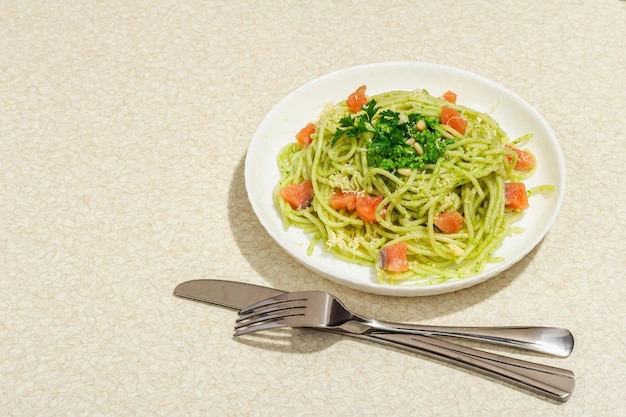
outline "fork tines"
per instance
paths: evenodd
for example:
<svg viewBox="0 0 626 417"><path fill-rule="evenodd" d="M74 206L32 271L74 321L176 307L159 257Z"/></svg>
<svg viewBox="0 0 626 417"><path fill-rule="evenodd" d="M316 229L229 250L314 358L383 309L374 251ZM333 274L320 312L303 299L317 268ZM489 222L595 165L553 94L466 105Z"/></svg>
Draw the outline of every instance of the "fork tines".
<svg viewBox="0 0 626 417"><path fill-rule="evenodd" d="M239 336L248 333L280 327L285 327L284 319L301 316L305 316L306 306L306 298L281 300L274 297L256 303L244 308L239 311L239 316L236 320L235 331L234 336Z"/></svg>

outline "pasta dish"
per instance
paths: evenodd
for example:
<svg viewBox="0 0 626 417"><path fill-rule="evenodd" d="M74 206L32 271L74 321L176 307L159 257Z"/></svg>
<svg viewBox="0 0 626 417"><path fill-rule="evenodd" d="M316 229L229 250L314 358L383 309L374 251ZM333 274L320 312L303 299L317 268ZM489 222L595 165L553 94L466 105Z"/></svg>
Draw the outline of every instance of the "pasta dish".
<svg viewBox="0 0 626 417"><path fill-rule="evenodd" d="M536 162L533 154L519 146L532 137L527 135L511 140L490 115L456 104L457 96L449 90L437 98L424 90L386 92L371 96L366 95L366 86L361 86L343 101L325 106L317 118L294 135L296 139L281 150L278 156L280 180L275 189L273 199L287 227L294 226L311 235L309 255L321 240L326 251L346 261L377 267L379 282L391 284L407 280L424 285L441 283L451 278L464 278L480 273L488 262L502 261L491 256L508 234L521 231L512 226L515 219L529 207L528 197L532 192L550 190L549 185L528 191L522 181L532 175Z"/></svg>

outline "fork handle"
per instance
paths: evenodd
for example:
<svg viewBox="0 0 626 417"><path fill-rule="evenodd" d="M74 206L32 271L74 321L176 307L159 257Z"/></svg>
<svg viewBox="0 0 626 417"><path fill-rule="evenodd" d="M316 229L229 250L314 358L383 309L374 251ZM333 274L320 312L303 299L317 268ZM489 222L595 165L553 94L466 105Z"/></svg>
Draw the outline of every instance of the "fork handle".
<svg viewBox="0 0 626 417"><path fill-rule="evenodd" d="M429 336L420 335L381 333L373 333L366 335L356 335L357 337L420 351L429 355L453 364L460 365L526 388L559 401L567 401L573 392L575 385L575 375L572 371L495 354L459 345Z"/></svg>
<svg viewBox="0 0 626 417"><path fill-rule="evenodd" d="M516 347L566 358L574 348L574 339L572 334L568 329L553 327L459 327L416 325L403 323L397 323L363 318L355 315L352 321L357 329L361 325L366 326L360 330L368 333L382 331L386 332L459 337L490 343Z"/></svg>

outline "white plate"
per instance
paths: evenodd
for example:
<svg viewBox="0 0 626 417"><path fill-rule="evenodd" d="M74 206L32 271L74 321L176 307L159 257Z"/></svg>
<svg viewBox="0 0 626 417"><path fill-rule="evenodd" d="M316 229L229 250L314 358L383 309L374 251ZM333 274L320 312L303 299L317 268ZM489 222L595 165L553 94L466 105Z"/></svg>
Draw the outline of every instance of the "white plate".
<svg viewBox="0 0 626 417"><path fill-rule="evenodd" d="M486 78L466 71L441 65L413 62L390 62L353 67L323 76L306 84L289 94L272 109L259 126L250 144L245 160L245 184L253 210L267 231L284 250L308 268L333 281L352 288L372 293L397 296L420 296L446 293L469 287L484 281L506 270L525 256L541 241L554 221L562 203L565 187L565 170L563 156L553 131L541 115L525 101L509 90ZM428 286L386 285L377 282L375 269L342 261L325 252L321 242L310 257L306 252L311 239L295 226L285 230L279 213L273 203L272 194L280 175L277 163L277 155L283 146L295 140L294 136L308 121L313 121L326 103L344 100L350 93L363 84L367 85L367 95L373 95L391 90L411 90L421 87L436 97L449 89L458 93L458 103L492 115L512 139L527 133L534 133L534 139L525 145L537 156L538 166L533 176L525 182L528 187L543 184L553 184L557 192L531 197L529 209L515 224L526 229L523 233L507 238L494 255L503 257L505 262L488 264L483 272L475 276Z"/></svg>

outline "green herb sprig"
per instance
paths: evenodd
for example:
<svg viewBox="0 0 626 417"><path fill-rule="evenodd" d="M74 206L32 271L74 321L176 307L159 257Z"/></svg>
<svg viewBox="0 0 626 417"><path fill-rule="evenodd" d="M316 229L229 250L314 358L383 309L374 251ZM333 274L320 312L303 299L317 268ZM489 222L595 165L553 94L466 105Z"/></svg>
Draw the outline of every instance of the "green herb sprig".
<svg viewBox="0 0 626 417"><path fill-rule="evenodd" d="M443 130L438 118L425 116L415 113L404 116L397 112L388 109L380 112L375 100L371 100L361 108L364 111L354 116L348 115L339 120L339 125L331 139L331 147L344 136L351 137L367 134L371 136L367 144L368 165L392 172L399 169L423 169L426 164L434 163L442 156L446 149L454 140L442 138ZM378 119L374 118L378 112ZM417 129L420 122L421 128ZM418 146L412 144L417 142Z"/></svg>
<svg viewBox="0 0 626 417"><path fill-rule="evenodd" d="M344 117L339 120L340 127L336 129L331 140L331 145L333 145L344 135L350 137L354 137L367 132L376 133L376 129L373 125L373 119L378 110L375 100L370 100L367 104L362 106L363 113L353 117L349 115Z"/></svg>

